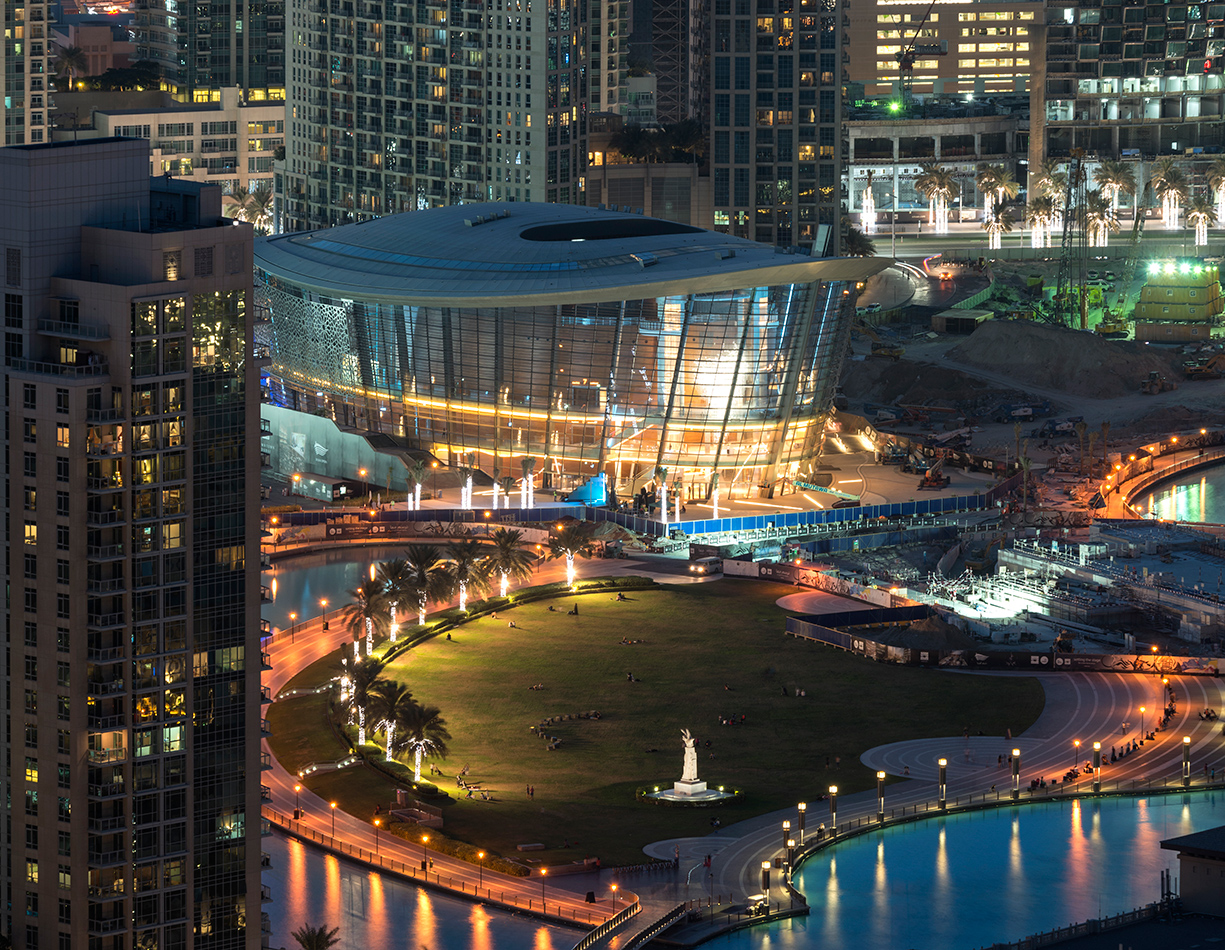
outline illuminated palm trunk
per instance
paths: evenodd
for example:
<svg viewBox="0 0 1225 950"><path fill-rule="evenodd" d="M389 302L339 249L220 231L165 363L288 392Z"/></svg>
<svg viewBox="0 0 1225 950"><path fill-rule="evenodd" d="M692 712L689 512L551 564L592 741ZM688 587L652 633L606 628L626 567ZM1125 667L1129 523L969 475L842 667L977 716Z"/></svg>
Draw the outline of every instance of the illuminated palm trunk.
<svg viewBox="0 0 1225 950"><path fill-rule="evenodd" d="M461 611L466 611L467 595L467 585L465 581L460 581L459 586L459 606Z"/></svg>
<svg viewBox="0 0 1225 950"><path fill-rule="evenodd" d="M396 643L399 627L397 613L397 604L393 602L390 607L390 613L389 634L391 643Z"/></svg>
<svg viewBox="0 0 1225 950"><path fill-rule="evenodd" d="M366 652L368 656L372 653L373 645L373 619L369 617L365 618L366 636Z"/></svg>
<svg viewBox="0 0 1225 950"><path fill-rule="evenodd" d="M366 711L364 706L360 706L358 711L359 725L358 739L359 745L364 745L366 741Z"/></svg>
<svg viewBox="0 0 1225 950"><path fill-rule="evenodd" d="M575 580L575 567L574 552L566 552L566 560L567 582L569 586L573 587Z"/></svg>
<svg viewBox="0 0 1225 950"><path fill-rule="evenodd" d="M420 768L423 756L423 749L421 745L417 745L415 750L414 759L414 781L418 783L421 779L421 773Z"/></svg>
<svg viewBox="0 0 1225 950"><path fill-rule="evenodd" d="M1206 216L1198 216L1195 226L1195 246L1205 245L1207 241L1208 224Z"/></svg>
<svg viewBox="0 0 1225 950"><path fill-rule="evenodd" d="M508 593L509 580L509 576L508 572L504 571L501 573L500 596L502 597L506 597Z"/></svg>
<svg viewBox="0 0 1225 950"><path fill-rule="evenodd" d="M418 616L418 625L424 625L426 616L426 598L424 594L422 594L419 601Z"/></svg>
<svg viewBox="0 0 1225 950"><path fill-rule="evenodd" d="M395 722L389 720L384 723L386 740L385 757L385 761L391 761L393 757L392 751L394 746Z"/></svg>
<svg viewBox="0 0 1225 950"><path fill-rule="evenodd" d="M666 484L661 482L659 491L662 516L662 522L665 529L667 528L668 524L667 491Z"/></svg>
<svg viewBox="0 0 1225 950"><path fill-rule="evenodd" d="M877 219L877 215L873 193L870 188L864 191L862 197L862 201L861 224L865 234L872 234L876 232Z"/></svg>
<svg viewBox="0 0 1225 950"><path fill-rule="evenodd" d="M420 511L421 507L421 498L422 484L418 482L414 487L414 510Z"/></svg>

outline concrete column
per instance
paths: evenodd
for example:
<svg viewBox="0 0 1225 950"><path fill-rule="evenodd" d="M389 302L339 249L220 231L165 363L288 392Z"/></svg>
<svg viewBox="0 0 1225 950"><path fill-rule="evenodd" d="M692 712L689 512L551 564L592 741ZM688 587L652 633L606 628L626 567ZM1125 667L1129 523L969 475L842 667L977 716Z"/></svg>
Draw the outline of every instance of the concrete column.
<svg viewBox="0 0 1225 950"><path fill-rule="evenodd" d="M975 160L981 160L981 133L975 131L974 136L974 146Z"/></svg>

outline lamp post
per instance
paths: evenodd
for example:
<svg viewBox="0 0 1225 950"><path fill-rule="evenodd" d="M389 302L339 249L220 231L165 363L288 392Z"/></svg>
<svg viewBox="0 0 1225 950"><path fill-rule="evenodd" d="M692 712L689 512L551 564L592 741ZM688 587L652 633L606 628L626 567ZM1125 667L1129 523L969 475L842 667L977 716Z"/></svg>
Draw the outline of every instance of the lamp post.
<svg viewBox="0 0 1225 950"><path fill-rule="evenodd" d="M615 882L611 886L614 917L616 914L616 903L618 886Z"/></svg>
<svg viewBox="0 0 1225 950"><path fill-rule="evenodd" d="M432 476L432 498L437 500L437 482L436 477L439 463L436 461L431 462Z"/></svg>
<svg viewBox="0 0 1225 950"><path fill-rule="evenodd" d="M290 612L288 615L291 622L291 643L296 642L296 621L298 616L296 612Z"/></svg>
<svg viewBox="0 0 1225 950"><path fill-rule="evenodd" d="M885 818L884 793L884 785L886 774L883 770L876 773L877 781L878 809L878 822L883 823Z"/></svg>
<svg viewBox="0 0 1225 950"><path fill-rule="evenodd" d="M295 783L294 787L295 797L295 801L294 820L301 820L300 798L301 784Z"/></svg>
<svg viewBox="0 0 1225 950"><path fill-rule="evenodd" d="M805 802L800 802L797 806L798 836L797 836L799 844L802 846L804 842L805 836L806 814L807 806Z"/></svg>
<svg viewBox="0 0 1225 950"><path fill-rule="evenodd" d="M338 803L332 800L329 804L331 812L331 828L332 836L334 839L335 833L335 818L337 805Z"/></svg>
<svg viewBox="0 0 1225 950"><path fill-rule="evenodd" d="M1191 738L1184 735L1183 742L1182 772L1183 784L1184 787L1189 787L1191 779L1190 750Z"/></svg>
<svg viewBox="0 0 1225 950"><path fill-rule="evenodd" d="M789 874L794 865L796 844L795 838L791 838L786 842L787 852L787 861L789 872Z"/></svg>
<svg viewBox="0 0 1225 950"><path fill-rule="evenodd" d="M381 818L374 818L373 822L375 829L375 852L378 853L379 849L379 831L381 824Z"/></svg>
<svg viewBox="0 0 1225 950"><path fill-rule="evenodd" d="M1073 769L1079 770L1079 748L1081 744L1081 740L1077 739L1073 741L1074 750L1073 765Z"/></svg>
<svg viewBox="0 0 1225 950"><path fill-rule="evenodd" d="M323 612L322 617L322 631L328 631L327 610L328 604L329 602L327 598L321 598L319 602Z"/></svg>
<svg viewBox="0 0 1225 950"><path fill-rule="evenodd" d="M1143 742L1146 736L1144 715L1146 710L1146 707L1142 705L1139 709L1141 716L1141 742Z"/></svg>
<svg viewBox="0 0 1225 950"><path fill-rule="evenodd" d="M541 880L541 899L542 913L545 909L545 878L548 872L548 868L540 868Z"/></svg>
<svg viewBox="0 0 1225 950"><path fill-rule="evenodd" d="M421 870L426 871L428 867L428 847L429 835L423 835L421 840L422 842L422 851Z"/></svg>
<svg viewBox="0 0 1225 950"><path fill-rule="evenodd" d="M787 842L791 837L791 820L784 820L782 823L782 841L785 848Z"/></svg>
<svg viewBox="0 0 1225 950"><path fill-rule="evenodd" d="M1014 801L1019 800L1020 786L1020 750L1015 748L1012 750L1013 764L1013 787L1011 792L1011 796Z"/></svg>
<svg viewBox="0 0 1225 950"><path fill-rule="evenodd" d="M767 906L769 901L770 881L770 861L761 861L761 876L762 887Z"/></svg>
<svg viewBox="0 0 1225 950"><path fill-rule="evenodd" d="M483 860L486 853L482 851L478 851L478 889L483 887Z"/></svg>
<svg viewBox="0 0 1225 950"><path fill-rule="evenodd" d="M938 760L939 772L939 808L943 810L947 808L947 786L946 782L947 758L941 758Z"/></svg>
<svg viewBox="0 0 1225 950"><path fill-rule="evenodd" d="M837 835L837 795L838 789L836 785L830 785L828 791L829 791L830 811L830 824L831 822L830 834L831 838Z"/></svg>
<svg viewBox="0 0 1225 950"><path fill-rule="evenodd" d="M1098 794L1101 789L1100 773L1102 757L1101 744L1098 740L1093 743L1093 762L1094 776L1093 791Z"/></svg>

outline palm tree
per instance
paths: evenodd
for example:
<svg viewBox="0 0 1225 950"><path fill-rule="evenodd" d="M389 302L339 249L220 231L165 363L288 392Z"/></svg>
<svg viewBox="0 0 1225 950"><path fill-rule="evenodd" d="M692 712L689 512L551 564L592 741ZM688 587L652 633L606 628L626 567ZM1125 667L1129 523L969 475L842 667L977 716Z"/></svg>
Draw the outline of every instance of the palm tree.
<svg viewBox="0 0 1225 950"><path fill-rule="evenodd" d="M1051 242L1051 232L1056 215L1056 209L1055 200L1047 195L1039 195L1031 200L1025 208L1025 221L1031 226L1031 247L1036 248L1049 247Z"/></svg>
<svg viewBox="0 0 1225 950"><path fill-rule="evenodd" d="M948 234L948 207L952 197L959 189L950 169L935 163L922 165L921 173L915 181L915 188L928 199L929 205L929 224L933 225L937 234Z"/></svg>
<svg viewBox="0 0 1225 950"><path fill-rule="evenodd" d="M860 220L861 228L864 234L871 234L875 232L877 220L875 201L873 190L873 185L876 173L871 169L867 172L865 184L861 192L861 211Z"/></svg>
<svg viewBox="0 0 1225 950"><path fill-rule="evenodd" d="M1136 191L1136 183L1132 167L1120 161L1108 160L1103 162L1094 170L1093 177L1095 182L1109 201L1111 214L1117 217L1119 194L1135 195Z"/></svg>
<svg viewBox="0 0 1225 950"><path fill-rule="evenodd" d="M405 550L406 569L401 585L392 596L400 603L415 602L418 608L418 625L424 625L427 606L430 602L437 602L447 599L451 593L450 578L437 549L431 545L418 544L408 546Z"/></svg>
<svg viewBox="0 0 1225 950"><path fill-rule="evenodd" d="M521 461L522 470L521 497L521 507L528 508L534 508L534 493L533 474L537 460L533 457L524 457Z"/></svg>
<svg viewBox="0 0 1225 950"><path fill-rule="evenodd" d="M667 467L661 465L657 465L654 471L655 478L657 482L662 515L662 522L666 526L668 522L667 499L667 479L668 471Z"/></svg>
<svg viewBox="0 0 1225 950"><path fill-rule="evenodd" d="M1108 421L1103 421L1100 426L1101 430L1103 445L1103 466L1107 465L1108 441L1108 435L1112 424Z"/></svg>
<svg viewBox="0 0 1225 950"><path fill-rule="evenodd" d="M372 578L348 593L352 600L342 613L342 619L355 641L359 640L364 629L367 655L372 652L374 632L377 625L381 630L386 622L385 611L385 584Z"/></svg>
<svg viewBox="0 0 1225 950"><path fill-rule="evenodd" d="M686 154L690 163L696 162L706 152L707 138L701 122L696 119L685 119L667 126L666 133L669 146L675 151L679 151Z"/></svg>
<svg viewBox="0 0 1225 950"><path fill-rule="evenodd" d="M499 528L490 536L494 546L488 561L491 573L499 574L501 579L500 596L507 596L510 579L520 582L532 577L533 559L526 550L523 532L517 529Z"/></svg>
<svg viewBox="0 0 1225 950"><path fill-rule="evenodd" d="M451 561L448 569L451 588L458 591L460 609L465 612L469 590L475 594L482 595L487 591L489 572L483 553L483 546L475 540L467 539L450 543L446 549L446 557Z"/></svg>
<svg viewBox="0 0 1225 950"><path fill-rule="evenodd" d="M1016 197L1020 190L1020 185L1011 169L1003 165L985 165L979 166L976 183L984 196L984 218L994 216L1003 205L1004 201Z"/></svg>
<svg viewBox="0 0 1225 950"><path fill-rule="evenodd" d="M1039 196L1051 198L1053 205L1053 212L1050 230L1054 231L1062 228L1063 216L1066 210L1064 206L1066 200L1067 172L1060 170L1060 164L1057 160L1048 158L1039 164L1033 173L1035 190Z"/></svg>
<svg viewBox="0 0 1225 950"><path fill-rule="evenodd" d="M387 679L379 679L370 687L370 713L373 721L382 725L386 737L385 760L390 762L398 751L396 743L396 730L400 721L406 717L410 705L414 703L411 690L398 681Z"/></svg>
<svg viewBox="0 0 1225 950"><path fill-rule="evenodd" d="M270 229L273 198L272 188L262 187L251 191L247 201L248 215L247 219L252 223L257 234L268 234Z"/></svg>
<svg viewBox="0 0 1225 950"><path fill-rule="evenodd" d="M63 47L55 45L56 55L55 53L54 69L57 76L67 75L68 81L68 90L72 89L78 76L84 76L88 70L88 57L82 48L75 46Z"/></svg>
<svg viewBox="0 0 1225 950"><path fill-rule="evenodd" d="M1207 170L1206 176L1215 196L1217 220L1225 220L1225 156L1219 156L1212 161Z"/></svg>
<svg viewBox="0 0 1225 950"><path fill-rule="evenodd" d="M861 230L853 226L848 226L842 237L842 250L845 257L876 257L876 248L874 242L867 237Z"/></svg>
<svg viewBox="0 0 1225 950"><path fill-rule="evenodd" d="M333 928L329 931L324 925L316 926L304 924L291 934L300 946L301 950L329 950L340 942L336 936L340 928Z"/></svg>
<svg viewBox="0 0 1225 950"><path fill-rule="evenodd" d="M382 661L371 657L366 657L353 665L350 673L352 686L351 704L357 710L359 727L358 744L363 746L366 741L366 726L367 708L370 702L371 691L386 664Z"/></svg>
<svg viewBox="0 0 1225 950"><path fill-rule="evenodd" d="M376 580L383 586L383 598L388 608L388 626L391 643L396 642L399 627L397 611L404 594L404 587L409 576L408 563L403 559L393 559L379 564Z"/></svg>
<svg viewBox="0 0 1225 950"><path fill-rule="evenodd" d="M1086 233L1090 247L1107 247L1110 232L1119 230L1119 225L1109 203L1100 190L1094 189L1085 194L1085 204L1079 209L1083 227Z"/></svg>
<svg viewBox="0 0 1225 950"><path fill-rule="evenodd" d="M1206 245L1208 228L1216 224L1217 220L1217 214L1215 208L1208 198L1197 195L1191 199L1187 214L1187 222L1195 228L1195 246Z"/></svg>
<svg viewBox="0 0 1225 950"><path fill-rule="evenodd" d="M452 738L446 728L446 721L442 717L439 708L413 702L404 712L396 730L404 733L403 745L414 754L414 781L418 782L422 779L420 769L423 757L444 758L448 755L447 741Z"/></svg>
<svg viewBox="0 0 1225 950"><path fill-rule="evenodd" d="M994 193L1001 165L980 164L977 169L975 183L983 199L983 217L985 223L992 217Z"/></svg>
<svg viewBox="0 0 1225 950"><path fill-rule="evenodd" d="M239 185L234 187L230 194L226 196L227 203L224 210L226 216L237 220L246 221L250 220L249 216L250 210L249 205L250 193L246 187Z"/></svg>
<svg viewBox="0 0 1225 950"><path fill-rule="evenodd" d="M413 493L414 499L413 510L420 510L420 504L422 487L428 467L426 463L423 459L417 459L409 469L409 475L414 485Z"/></svg>
<svg viewBox="0 0 1225 950"><path fill-rule="evenodd" d="M1173 157L1166 156L1152 165L1150 178L1155 194L1162 202L1163 216L1163 223L1166 229L1172 229L1178 227L1178 219L1182 202L1186 200L1188 192L1188 185L1186 176Z"/></svg>
<svg viewBox="0 0 1225 950"><path fill-rule="evenodd" d="M1094 458L1094 454L1095 444L1098 438L1099 432L1089 432L1087 436L1087 452L1089 457L1088 474L1092 476L1092 469Z"/></svg>
<svg viewBox="0 0 1225 950"><path fill-rule="evenodd" d="M578 523L572 523L558 529L556 534L550 536L548 543L550 553L547 558L551 560L565 557L568 583L573 588L575 578L574 557L590 558L593 553L593 546L584 527Z"/></svg>
<svg viewBox="0 0 1225 950"><path fill-rule="evenodd" d="M1012 231L1014 220L1010 212L1004 210L1000 210L993 213L990 219L983 222L982 227L987 231L989 240L989 249L994 250L1002 248L1002 235Z"/></svg>

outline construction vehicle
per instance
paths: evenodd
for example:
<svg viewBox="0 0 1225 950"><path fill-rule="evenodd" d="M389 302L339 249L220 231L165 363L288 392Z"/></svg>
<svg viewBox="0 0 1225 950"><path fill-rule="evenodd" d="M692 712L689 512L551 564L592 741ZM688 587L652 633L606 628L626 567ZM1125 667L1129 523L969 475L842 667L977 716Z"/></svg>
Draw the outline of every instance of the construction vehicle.
<svg viewBox="0 0 1225 950"><path fill-rule="evenodd" d="M904 348L895 342L884 340L875 330L859 321L852 325L852 331L859 333L869 338L871 342L871 355L875 357L883 357L890 358L895 361L900 360L904 353Z"/></svg>
<svg viewBox="0 0 1225 950"><path fill-rule="evenodd" d="M944 460L942 458L935 461L926 472L918 486L918 490L941 490L949 486L951 482L951 477L942 473Z"/></svg>
<svg viewBox="0 0 1225 950"><path fill-rule="evenodd" d="M909 457L909 453L907 449L897 443L891 442L885 445L881 453L881 465L898 465L905 464Z"/></svg>
<svg viewBox="0 0 1225 950"><path fill-rule="evenodd" d="M1217 353L1202 360L1187 361L1183 365L1184 377L1189 380L1205 380L1218 379L1225 375L1225 353Z"/></svg>
<svg viewBox="0 0 1225 950"><path fill-rule="evenodd" d="M1140 394L1152 395L1177 389L1177 383L1168 379L1160 374L1159 372L1154 370L1149 373L1146 379L1141 381L1139 388Z"/></svg>
<svg viewBox="0 0 1225 950"><path fill-rule="evenodd" d="M1040 426L1032 430L1029 435L1030 438L1044 438L1062 434L1072 433L1075 427L1075 423L1083 420L1079 419L1056 420L1052 419L1047 420Z"/></svg>
<svg viewBox="0 0 1225 950"><path fill-rule="evenodd" d="M902 464L901 469L902 473L909 474L924 474L928 472L933 463L927 458L921 455L915 455L910 457Z"/></svg>

